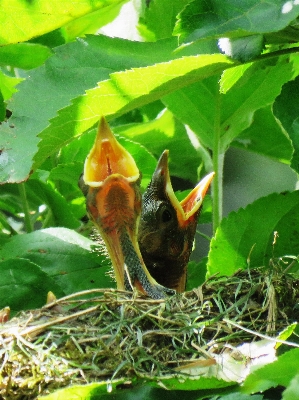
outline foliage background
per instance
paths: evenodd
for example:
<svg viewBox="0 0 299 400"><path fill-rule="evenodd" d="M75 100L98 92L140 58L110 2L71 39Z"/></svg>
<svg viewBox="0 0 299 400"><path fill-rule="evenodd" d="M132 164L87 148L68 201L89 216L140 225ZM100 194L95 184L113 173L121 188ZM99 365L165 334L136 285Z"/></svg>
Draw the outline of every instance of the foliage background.
<svg viewBox="0 0 299 400"><path fill-rule="evenodd" d="M241 2L213 0L153 0L149 2L112 0L48 2L43 0L29 2L18 0L5 0L1 2L0 25L0 242L1 280L0 307L10 306L13 312L43 305L49 289L59 296L94 287L110 287L114 283L107 274L109 263L103 250L89 238L90 229L86 223L84 199L77 185L84 161L93 141L96 125L101 115L106 115L120 141L133 155L143 175L142 188L146 186L154 169L157 158L166 147L170 150L170 169L176 185L191 187L207 172L215 169L216 175L213 190L213 208L208 197L200 221L213 224L213 236L207 258L200 261L196 255L190 266L189 289L198 286L208 274L231 274L240 268L255 267L270 267L274 260L294 274L298 274L298 244L299 194L294 189L299 169L298 110L299 68L298 45L299 40L298 25L299 5L294 0L248 0ZM232 148L241 149L241 158L248 160L266 157L274 161L269 174L261 163L257 175L284 181L270 191L288 189L292 192L274 193L256 200L245 208L230 213L223 220L223 174L225 157ZM257 177L247 171L251 185L247 193L265 194L264 187L258 188ZM294 383L284 382L286 399L299 382L294 369ZM227 196L236 198L245 189L243 183ZM288 178L281 178L274 166L282 164ZM107 36L111 32L124 38ZM250 196L240 202L245 206ZM247 161L256 168L256 161Z"/></svg>

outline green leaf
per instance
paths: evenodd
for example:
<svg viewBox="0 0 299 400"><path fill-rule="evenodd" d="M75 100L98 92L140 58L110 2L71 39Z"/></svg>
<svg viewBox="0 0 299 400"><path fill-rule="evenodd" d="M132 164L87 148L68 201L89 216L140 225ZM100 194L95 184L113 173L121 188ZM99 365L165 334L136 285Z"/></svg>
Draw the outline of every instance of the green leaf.
<svg viewBox="0 0 299 400"><path fill-rule="evenodd" d="M129 0L112 1L105 7L93 12L91 12L66 24L64 28L64 35L67 41L71 41L77 38L87 34L94 34L102 27L106 25L115 19L119 13L121 8Z"/></svg>
<svg viewBox="0 0 299 400"><path fill-rule="evenodd" d="M52 52L48 47L39 44L29 43L19 43L0 47L0 65L4 66L8 65L14 67L12 68L31 69L36 68L45 62L45 60L51 56Z"/></svg>
<svg viewBox="0 0 299 400"><path fill-rule="evenodd" d="M299 358L299 349L297 348L286 353L279 357L276 361L265 366L254 370L246 379L242 387L242 391L249 394L256 392L261 392L273 387L280 385L286 387L289 385L294 378L298 379L297 377L299 373L298 356Z"/></svg>
<svg viewBox="0 0 299 400"><path fill-rule="evenodd" d="M38 399L43 400L60 400L69 399L71 400L77 398L84 400L91 400L96 398L101 399L109 395L107 387L108 387L107 381L100 383L93 383L86 385L76 385L58 390L48 395L44 396L39 396ZM110 388L115 390L115 385L123 383L122 379L112 383Z"/></svg>
<svg viewBox="0 0 299 400"><path fill-rule="evenodd" d="M78 187L78 181L80 176L83 171L83 162L71 162L73 163L64 164L60 164L56 167L53 168L50 173L49 178L51 180L57 181L58 180L66 182L74 186ZM88 154L86 151L86 155Z"/></svg>
<svg viewBox="0 0 299 400"><path fill-rule="evenodd" d="M19 198L19 194L15 185L4 185L0 188L2 189L0 195L0 209L10 214L17 214L21 212L21 202Z"/></svg>
<svg viewBox="0 0 299 400"><path fill-rule="evenodd" d="M253 65L253 63L247 63L245 64L239 65L235 67L228 69L224 70L221 76L219 83L220 89L220 93L226 94L226 92L230 90L234 85L243 75L247 69Z"/></svg>
<svg viewBox="0 0 299 400"><path fill-rule="evenodd" d="M230 66L232 62L222 55L203 55L183 58L143 68L139 68L128 71L111 74L111 79L103 82L96 88L87 91L85 96L81 96L75 99L72 105L60 111L57 117L52 120L50 126L40 133L41 140L38 152L34 158L35 162L34 168L42 162L49 154L57 150L64 144L69 142L75 136L88 129L97 122L101 115L112 116L117 116L155 100L166 94L191 83L204 77L215 74L224 68ZM53 137L56 139L54 143Z"/></svg>
<svg viewBox="0 0 299 400"><path fill-rule="evenodd" d="M296 2L281 0L270 0L266 2L259 0L244 1L235 3L235 0L229 0L225 1L219 0L204 1L198 0L194 0L188 4L180 14L174 32L187 42L206 37L220 37L227 36L234 37L243 36L247 33L260 34L270 32L276 32L283 29L299 16L299 6Z"/></svg>
<svg viewBox="0 0 299 400"><path fill-rule="evenodd" d="M296 322L289 325L279 334L277 338L278 340L287 341L299 345L299 326L297 322ZM276 353L278 357L279 356L284 353L291 350L292 348L289 344L281 343L277 343L275 347L277 349Z"/></svg>
<svg viewBox="0 0 299 400"><path fill-rule="evenodd" d="M38 44L51 48L49 49L53 49L66 43L65 27L62 27L46 33L40 36L36 37L34 37L27 42Z"/></svg>
<svg viewBox="0 0 299 400"><path fill-rule="evenodd" d="M1 71L0 72L0 90L5 101L9 99L12 95L12 94L16 92L15 86L22 81L22 79L9 76L8 76ZM1 52L1 47L0 50Z"/></svg>
<svg viewBox="0 0 299 400"><path fill-rule="evenodd" d="M140 124L133 124L116 127L114 131L141 144L153 154L157 160L165 149L169 149L169 164L170 174L190 181L196 183L198 178L197 169L200 161L198 153L190 141L185 128L168 110L164 110L155 120ZM156 162L153 169L148 171L151 176L155 168Z"/></svg>
<svg viewBox="0 0 299 400"><path fill-rule="evenodd" d="M183 378L173 377L174 378L159 379L158 383L154 381L149 381L149 384L143 380L141 385L137 385L133 388L121 389L123 380L103 382L86 385L78 385L60 390L54 393L44 397L39 397L40 400L56 400L73 399L77 398L89 400L95 399L100 400L108 400L112 399L123 400L133 400L137 399L156 400L178 400L182 398L189 400L197 400L207 398L216 393L220 393L220 387L222 395L226 389L235 385L235 382L227 382L213 378L186 379L185 382L182 382ZM160 389L161 383L171 390ZM242 394L240 397L243 400Z"/></svg>
<svg viewBox="0 0 299 400"><path fill-rule="evenodd" d="M78 164L82 165L81 172L80 170L79 176L83 171L83 166L87 155L90 151L95 139L96 129L91 129L91 130L76 138L70 143L62 148L57 157L57 163L62 165L73 164L77 165L75 168L77 172L79 169Z"/></svg>
<svg viewBox="0 0 299 400"><path fill-rule="evenodd" d="M207 269L206 265L207 261L207 258L205 257L198 263L192 261L188 263L187 276L187 282L186 291L188 291L193 290L193 289L198 287L204 283L206 279L206 275Z"/></svg>
<svg viewBox="0 0 299 400"><path fill-rule="evenodd" d="M230 213L228 217L223 219L214 237L211 242L211 246L208 258L208 276L218 273L221 275L230 275L241 268L246 269L248 264L252 267L268 266L270 258L283 256L287 254L293 254L295 255L299 253L298 231L299 219L299 192L295 191L296 192L280 194L274 193L266 197L260 198L245 208L238 211ZM273 245L275 231L278 235L275 245Z"/></svg>
<svg viewBox="0 0 299 400"><path fill-rule="evenodd" d="M50 279L61 289L56 295L73 293L77 291L95 288L101 288L114 286L112 280L106 275L109 263L103 249L99 248L93 250L95 243L73 231L63 228L50 228L27 234L14 236L0 251L0 259L4 260L8 260L12 258L23 258L37 265L43 272ZM12 263L11 268L14 268Z"/></svg>
<svg viewBox="0 0 299 400"><path fill-rule="evenodd" d="M214 77L203 80L164 97L163 101L168 108L184 123L188 125L198 136L204 146L213 149L214 143L214 133L219 134L220 140L219 146L222 152L226 151L232 140L236 138L242 131L250 126L253 120L254 112L259 109L271 104L280 92L282 86L291 76L292 70L290 65L283 63L258 69L256 64L247 69L242 76L234 85L231 89L224 94L219 92L219 77Z"/></svg>
<svg viewBox="0 0 299 400"><path fill-rule="evenodd" d="M73 214L65 198L61 196L57 190L53 189L51 185L43 182L37 179L30 179L26 184L26 189L28 197L38 205L45 204L48 206L51 211L51 226L62 226L73 229L78 228L80 224Z"/></svg>
<svg viewBox="0 0 299 400"><path fill-rule="evenodd" d="M182 375L177 376L171 376L159 379L163 383L164 387L170 390L189 390L187 391L199 390L214 389L230 387L236 385L236 383L231 381L230 382L215 378L216 377L207 378L199 375L192 377L185 377Z"/></svg>
<svg viewBox="0 0 299 400"><path fill-rule="evenodd" d="M1 280L0 301L0 309L9 306L13 312L22 310L35 308L43 306L45 304L48 291L52 291L60 297L63 293L53 278L47 274L37 265L27 259L17 258L10 258L0 263Z"/></svg>
<svg viewBox="0 0 299 400"><path fill-rule="evenodd" d="M263 400L265 396L261 395L248 395L240 393L233 393L223 396L222 395L219 399L223 400ZM213 400L218 400L218 398L219 397L215 397L215 399L210 399Z"/></svg>
<svg viewBox="0 0 299 400"><path fill-rule="evenodd" d="M4 121L6 114L6 108L4 102L3 96L0 90L0 122Z"/></svg>
<svg viewBox="0 0 299 400"><path fill-rule="evenodd" d="M299 174L299 124L298 111L299 102L297 94L299 89L299 76L296 79L285 84L282 89L281 94L277 98L273 106L274 115L278 118L289 135L293 145L294 151L293 157L291 163L291 167Z"/></svg>
<svg viewBox="0 0 299 400"><path fill-rule="evenodd" d="M209 148L213 148L213 135L215 122L215 114L218 113L221 115L221 111L217 107L219 95L219 85L218 87L219 76L213 76L198 82L197 82L185 88L180 89L166 96L164 96L163 101L169 110L183 123L188 125L196 134L200 140L201 144Z"/></svg>
<svg viewBox="0 0 299 400"><path fill-rule="evenodd" d="M298 396L299 390L299 374L298 372L291 381L287 388L283 393L283 400L294 400Z"/></svg>
<svg viewBox="0 0 299 400"><path fill-rule="evenodd" d="M51 31L75 19L98 9L103 9L109 5L121 2L123 0L95 0L91 2L87 0L79 0L75 2L68 0L62 2L58 0L53 0L50 2L46 0L41 0L37 2L27 2L20 0L3 0L1 3L0 26L0 45L16 43L28 40L33 37L38 36Z"/></svg>
<svg viewBox="0 0 299 400"><path fill-rule="evenodd" d="M168 40L155 43L146 43L132 42L121 39L98 36L89 36L86 38L57 48L54 55L48 59L43 66L32 71L29 78L21 83L9 106L12 112L12 117L0 127L0 141L3 151L0 157L0 181L14 182L26 179L31 169L33 156L37 151L37 146L40 139L37 135L49 125L49 120L55 116L58 110L70 104L71 100L76 97L84 94L86 89L94 88L98 82L109 78L109 74L114 71L144 66L171 59L171 54L176 46L175 40ZM50 140L50 149L45 149L48 156L54 145L59 150L61 145L68 144L64 140L60 141L58 147L56 141L59 137L64 137L62 128L57 137ZM71 120L77 115L74 108Z"/></svg>
<svg viewBox="0 0 299 400"><path fill-rule="evenodd" d="M154 41L172 36L172 32L175 24L177 15L184 7L190 0L152 0L147 4L145 8L144 15L140 18L138 27L139 31L143 37L150 41Z"/></svg>
<svg viewBox="0 0 299 400"><path fill-rule="evenodd" d="M292 143L281 126L275 118L272 111L272 107L266 107L260 109L255 112L252 125L241 133L232 143L233 146L245 149L275 159L280 162L289 163L292 157L293 150Z"/></svg>
<svg viewBox="0 0 299 400"><path fill-rule="evenodd" d="M150 182L153 172L156 166L156 160L150 152L146 148L139 144L125 138L117 137L120 144L125 147L128 152L132 155L141 173L142 179L141 186L144 191Z"/></svg>
<svg viewBox="0 0 299 400"><path fill-rule="evenodd" d="M87 91L86 95L78 97L73 101L72 105L61 110L56 118L51 121L51 125L39 134L40 141L38 153L34 157L35 162L34 168L41 164L48 156L68 143L75 137L95 124L99 119L101 115L117 116L155 100L168 93L202 78L215 74L230 66L232 62L222 55L202 55L183 58L143 68L139 68L128 71L111 74L111 79L104 81L96 88ZM31 168L33 154L35 154L37 141L36 134L41 130L44 121L34 121L37 115L27 118L18 119L18 125L14 130L14 136L7 126L0 132L7 137L6 144L7 152L3 151L5 157L5 163L0 179L10 182L24 179L28 174ZM16 157L21 161L15 164ZM67 91L64 87L64 96ZM27 92L23 90L22 96Z"/></svg>
<svg viewBox="0 0 299 400"><path fill-rule="evenodd" d="M7 232L4 233L5 236L0 236L0 242L3 246L2 238L4 240L8 238L11 234L15 233L15 231L11 225L11 220L9 220L5 214L0 211L0 235L3 234L3 230Z"/></svg>

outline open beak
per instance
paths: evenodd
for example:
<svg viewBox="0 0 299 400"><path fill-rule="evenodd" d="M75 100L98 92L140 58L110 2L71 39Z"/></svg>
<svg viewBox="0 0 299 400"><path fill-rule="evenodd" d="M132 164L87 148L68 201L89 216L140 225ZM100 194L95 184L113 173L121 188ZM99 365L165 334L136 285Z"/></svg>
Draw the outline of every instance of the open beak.
<svg viewBox="0 0 299 400"><path fill-rule="evenodd" d="M187 266L193 245L198 219L204 198L214 177L214 172L209 174L199 182L193 190L189 193L187 197L180 202L175 195L171 183L168 165L168 150L164 150L159 160L151 181L143 197L143 207L139 231L139 244L143 258L151 275L161 284L181 292L185 291Z"/></svg>
<svg viewBox="0 0 299 400"><path fill-rule="evenodd" d="M163 194L162 195L167 197L172 204L176 211L179 225L182 228L190 225L190 223L197 223L198 215L202 205L205 196L216 173L211 172L200 181L195 187L181 202L177 199L173 190L170 178L168 163L169 150L165 150L162 154L159 160L155 171L152 178L153 184L159 187Z"/></svg>
<svg viewBox="0 0 299 400"><path fill-rule="evenodd" d="M140 174L135 162L131 155L117 142L104 117L101 118L95 142L85 161L83 177L83 191L86 196L86 204L88 213L104 240L113 265L118 289L123 290L132 290L133 286L143 293L155 298L165 298L165 292L174 293L160 285L151 277L142 259L137 240L137 230L141 211Z"/></svg>

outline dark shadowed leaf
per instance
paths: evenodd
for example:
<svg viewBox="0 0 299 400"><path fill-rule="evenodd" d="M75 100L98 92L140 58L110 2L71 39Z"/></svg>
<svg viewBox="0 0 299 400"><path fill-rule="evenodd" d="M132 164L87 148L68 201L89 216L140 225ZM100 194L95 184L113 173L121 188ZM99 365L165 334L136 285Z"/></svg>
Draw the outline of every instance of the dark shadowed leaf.
<svg viewBox="0 0 299 400"><path fill-rule="evenodd" d="M258 153L265 156L270 157L284 163L290 163L293 153L293 149L291 141L274 116L272 111L272 107L266 107L261 109L260 109L255 112L252 125L241 133L232 143L232 145L241 148Z"/></svg>
<svg viewBox="0 0 299 400"><path fill-rule="evenodd" d="M63 295L63 292L55 280L42 270L39 265L32 262L29 259L17 258L12 257L4 261L0 262L1 284L0 289L0 309L9 306L13 312L22 310L35 308L43 306L46 302L47 295L48 291L52 291L55 295L59 296Z"/></svg>
<svg viewBox="0 0 299 400"><path fill-rule="evenodd" d="M36 179L30 179L26 184L26 188L28 197L36 204L42 205L43 204L47 205L51 212L51 226L61 226L73 229L78 228L80 224L76 217L74 215L69 205L64 197L56 190L49 184L45 183L40 180Z"/></svg>
<svg viewBox="0 0 299 400"><path fill-rule="evenodd" d="M299 120L298 113L299 101L298 97L299 83L299 76L296 79L287 83L283 86L281 94L277 98L274 104L273 109L275 115L281 122L283 126L288 133L291 140L294 148L294 152L291 163L291 166L298 174L299 170Z"/></svg>
<svg viewBox="0 0 299 400"><path fill-rule="evenodd" d="M63 228L50 228L23 235L19 235L12 238L0 251L0 259L5 260L18 257L26 259L38 266L42 273L54 282L60 289L60 293L69 294L77 291L95 288L110 287L114 286L113 282L107 274L110 264L102 247L98 247L94 251L92 247L95 243L73 231Z"/></svg>

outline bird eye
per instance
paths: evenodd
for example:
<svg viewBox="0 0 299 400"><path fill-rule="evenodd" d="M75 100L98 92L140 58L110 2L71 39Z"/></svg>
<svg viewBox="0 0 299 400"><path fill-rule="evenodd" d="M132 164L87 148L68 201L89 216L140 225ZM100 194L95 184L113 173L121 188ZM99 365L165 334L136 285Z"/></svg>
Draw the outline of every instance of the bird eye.
<svg viewBox="0 0 299 400"><path fill-rule="evenodd" d="M171 220L172 219L172 215L170 211L168 209L164 209L162 213L162 222L167 222Z"/></svg>

